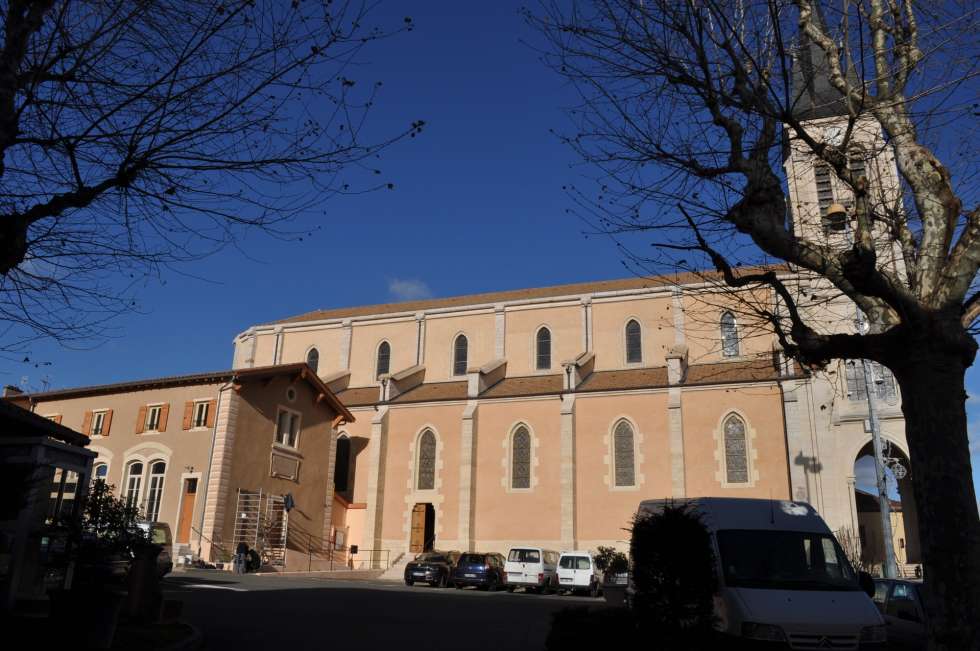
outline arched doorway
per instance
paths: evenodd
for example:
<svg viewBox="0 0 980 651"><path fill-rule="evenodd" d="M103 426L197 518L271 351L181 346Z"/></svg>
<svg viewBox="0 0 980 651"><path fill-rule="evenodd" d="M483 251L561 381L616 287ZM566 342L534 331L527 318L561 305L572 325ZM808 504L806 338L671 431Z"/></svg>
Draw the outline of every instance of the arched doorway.
<svg viewBox="0 0 980 651"><path fill-rule="evenodd" d="M886 483L891 515L892 537L897 567L901 575L913 575L921 561L917 510L911 483L911 474L914 470L906 454L896 445L884 439L884 451ZM855 504L862 563L880 570L884 557L884 543L878 495L875 483L875 472L873 444L869 441L856 455L854 466L855 480Z"/></svg>

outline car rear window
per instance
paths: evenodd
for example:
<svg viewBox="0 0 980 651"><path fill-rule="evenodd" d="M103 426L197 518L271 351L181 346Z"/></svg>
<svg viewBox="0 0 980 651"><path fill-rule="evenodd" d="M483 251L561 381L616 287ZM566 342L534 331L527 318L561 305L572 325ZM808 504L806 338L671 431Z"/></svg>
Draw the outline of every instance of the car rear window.
<svg viewBox="0 0 980 651"><path fill-rule="evenodd" d="M533 563L539 563L541 559L539 551L532 549L511 549L508 556L508 561L514 562Z"/></svg>
<svg viewBox="0 0 980 651"><path fill-rule="evenodd" d="M563 569L574 569L587 570L592 568L588 557L576 556L563 556L560 560L559 567Z"/></svg>
<svg viewBox="0 0 980 651"><path fill-rule="evenodd" d="M415 559L420 561L435 562L445 562L446 560L445 556L441 554L429 553L423 553Z"/></svg>
<svg viewBox="0 0 980 651"><path fill-rule="evenodd" d="M463 554L459 560L459 565L470 564L484 564L486 557L482 555L476 554Z"/></svg>

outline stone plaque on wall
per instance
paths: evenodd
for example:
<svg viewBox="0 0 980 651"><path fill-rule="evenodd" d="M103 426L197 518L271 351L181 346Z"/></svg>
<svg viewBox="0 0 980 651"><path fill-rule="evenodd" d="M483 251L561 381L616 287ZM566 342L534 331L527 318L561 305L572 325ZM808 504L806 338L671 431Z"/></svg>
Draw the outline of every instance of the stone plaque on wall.
<svg viewBox="0 0 980 651"><path fill-rule="evenodd" d="M271 476L278 477L298 481L298 474L300 462L299 459L273 451L271 462Z"/></svg>

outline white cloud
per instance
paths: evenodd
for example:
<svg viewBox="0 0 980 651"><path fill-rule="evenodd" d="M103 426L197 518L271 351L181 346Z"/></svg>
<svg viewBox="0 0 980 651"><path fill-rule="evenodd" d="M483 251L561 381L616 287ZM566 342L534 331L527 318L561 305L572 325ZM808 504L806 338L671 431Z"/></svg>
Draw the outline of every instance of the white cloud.
<svg viewBox="0 0 980 651"><path fill-rule="evenodd" d="M426 283L418 279L398 278L394 278L388 280L388 290L390 295L395 299L401 301L416 300L428 298L432 297L432 292Z"/></svg>

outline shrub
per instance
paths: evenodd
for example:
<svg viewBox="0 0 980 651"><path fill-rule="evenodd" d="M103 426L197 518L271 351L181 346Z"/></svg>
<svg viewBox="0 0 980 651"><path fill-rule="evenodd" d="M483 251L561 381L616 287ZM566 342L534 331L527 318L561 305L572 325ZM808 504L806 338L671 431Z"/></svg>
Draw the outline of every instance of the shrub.
<svg viewBox="0 0 980 651"><path fill-rule="evenodd" d="M710 535L697 514L688 505L668 505L660 512L639 516L634 520L631 540L632 578L635 591L633 605L638 624L645 637L654 636L664 642L663 648L687 649L700 648L713 634L715 620L713 602L717 587L714 553Z"/></svg>
<svg viewBox="0 0 980 651"><path fill-rule="evenodd" d="M629 568L628 557L623 553L610 546L599 546L596 552L593 556L593 560L596 568L603 573L620 573L627 572Z"/></svg>

